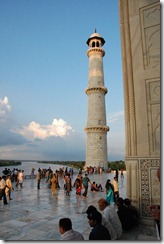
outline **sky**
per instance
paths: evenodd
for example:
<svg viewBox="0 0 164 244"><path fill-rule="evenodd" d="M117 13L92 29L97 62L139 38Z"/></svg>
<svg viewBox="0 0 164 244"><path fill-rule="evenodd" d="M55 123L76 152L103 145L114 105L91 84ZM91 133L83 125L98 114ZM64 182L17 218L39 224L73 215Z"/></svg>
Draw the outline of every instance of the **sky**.
<svg viewBox="0 0 164 244"><path fill-rule="evenodd" d="M86 42L92 33L96 31L105 39L105 43L103 47L105 54L103 61L104 77L105 87L109 90L105 97L107 124L111 130L107 133L108 161L120 160L124 160L125 154L124 102L123 101L123 87L120 32L119 15L119 1L115 0L83 0L83 1L71 0L0 0L0 30L1 34L0 43L0 159L21 160L34 160L85 161L86 157L86 135L84 130L87 122L87 104L88 100L85 90L88 85L88 58L86 54L88 47Z"/></svg>

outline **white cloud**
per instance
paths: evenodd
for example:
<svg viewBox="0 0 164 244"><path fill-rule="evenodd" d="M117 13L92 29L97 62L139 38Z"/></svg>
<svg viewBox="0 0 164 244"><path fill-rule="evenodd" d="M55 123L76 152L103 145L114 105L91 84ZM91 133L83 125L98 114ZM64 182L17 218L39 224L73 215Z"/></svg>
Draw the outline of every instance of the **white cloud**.
<svg viewBox="0 0 164 244"><path fill-rule="evenodd" d="M118 112L114 112L116 113L109 114L108 119L107 118L108 123L113 123L117 121L123 121L124 119L124 111L120 111Z"/></svg>
<svg viewBox="0 0 164 244"><path fill-rule="evenodd" d="M0 130L0 152L1 158L12 159L19 159L44 160L85 160L85 144L86 136L81 132L83 136L81 138L81 134L73 133L74 132L71 126L67 122L62 119L53 119L52 123L46 125L33 121L25 126L20 126L15 118L11 112L11 106L9 100L6 95L2 100L0 97L0 121L1 125ZM124 146L125 144L124 125L124 110L119 112L113 113L108 116L108 121L110 128L108 135L108 160L123 159L125 154L125 150Z"/></svg>
<svg viewBox="0 0 164 244"><path fill-rule="evenodd" d="M8 97L6 96L2 99L0 99L0 116L4 116L6 113L11 111L11 105L9 103Z"/></svg>
<svg viewBox="0 0 164 244"><path fill-rule="evenodd" d="M21 135L26 138L31 140L35 139L39 139L43 140L50 137L63 137L69 134L70 131L72 131L72 127L70 126L62 119L56 120L58 119L54 119L50 125L41 125L33 120L28 126L25 126L21 129L17 129L13 131Z"/></svg>

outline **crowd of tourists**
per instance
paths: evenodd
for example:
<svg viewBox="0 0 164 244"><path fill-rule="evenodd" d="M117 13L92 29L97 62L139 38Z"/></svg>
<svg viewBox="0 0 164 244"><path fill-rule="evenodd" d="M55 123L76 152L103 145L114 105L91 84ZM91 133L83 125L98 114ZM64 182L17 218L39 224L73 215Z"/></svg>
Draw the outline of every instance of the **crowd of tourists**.
<svg viewBox="0 0 164 244"><path fill-rule="evenodd" d="M138 217L139 217L137 209L132 205L130 199L124 199L119 196L118 175L119 171L116 171L112 183L110 179L107 180L105 185L103 186L97 182L90 180L90 175L95 173L102 174L103 170L101 171L100 169L96 170L91 167L82 172L81 168L75 178L73 177L74 173L73 167L66 167L60 168L54 172L50 167L47 169L38 169L36 173L34 168L32 168L31 173L31 178L34 177L36 178L36 184L38 191L41 186L41 181L43 178L46 185L47 183L47 188L51 190L53 195L55 196L59 188L63 188L67 197L71 196L71 191L75 190L77 197L87 198L88 190L95 192L104 192L105 198L101 198L98 202L99 209L98 211L94 205L90 205L86 211L88 221L89 225L93 228L89 236L89 240L119 240L121 237L123 231L127 231L134 226L138 225ZM12 190L20 188L18 189L23 190L24 178L25 180L24 170L14 169L11 171L8 169L4 169L2 178L0 176L0 200L3 200L4 204L8 204L12 200L11 195ZM85 240L81 233L72 229L72 223L70 218L63 218L59 220L59 230L62 236L61 240ZM63 182L63 186L60 185L62 181ZM60 178L60 184L59 181L59 176Z"/></svg>
<svg viewBox="0 0 164 244"><path fill-rule="evenodd" d="M98 202L99 211L95 206L91 205L87 208L86 212L89 226L93 229L90 231L88 239L91 240L117 240L121 239L122 233L126 231L126 232L130 230L134 226L138 225L138 213L136 207L132 206L129 199L123 199L119 196L116 201L116 207L113 205L108 203L105 198L100 198ZM59 220L59 230L61 234L61 240L66 241L73 241L71 240L77 241L84 240L84 236L80 232L73 229L72 226L72 222L70 218L63 218ZM127 201L129 203L126 205Z"/></svg>
<svg viewBox="0 0 164 244"><path fill-rule="evenodd" d="M4 168L6 169L2 172L3 174L4 175L0 176L0 200L3 200L4 205L7 205L12 200L11 195L12 190L14 190L13 183L14 181L15 183L15 188L18 188L19 185L21 190L23 188L24 174L24 170L19 169L19 170L14 168L12 171L10 169Z"/></svg>

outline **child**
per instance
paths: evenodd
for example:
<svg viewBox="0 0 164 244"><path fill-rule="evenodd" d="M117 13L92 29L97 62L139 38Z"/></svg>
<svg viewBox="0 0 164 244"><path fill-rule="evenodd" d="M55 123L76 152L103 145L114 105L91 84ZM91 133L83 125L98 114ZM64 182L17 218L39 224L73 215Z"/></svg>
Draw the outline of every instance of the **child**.
<svg viewBox="0 0 164 244"><path fill-rule="evenodd" d="M81 196L81 192L82 188L83 187L79 186L76 188L76 194L77 196Z"/></svg>

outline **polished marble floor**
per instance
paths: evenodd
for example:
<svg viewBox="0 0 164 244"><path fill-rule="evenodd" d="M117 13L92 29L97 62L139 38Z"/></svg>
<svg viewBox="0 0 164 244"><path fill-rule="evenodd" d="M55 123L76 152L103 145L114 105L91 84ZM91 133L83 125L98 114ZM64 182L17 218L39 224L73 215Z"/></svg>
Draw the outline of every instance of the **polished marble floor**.
<svg viewBox="0 0 164 244"><path fill-rule="evenodd" d="M63 186L63 179L60 177L60 185L61 187L57 192L56 196L53 196L44 179L41 182L41 189L37 191L37 184L35 179L25 179L22 190L19 188L12 191L12 196L13 200L7 205L3 205L3 201L0 201L0 218L1 222L0 227L0 240L11 241L46 241L59 240L61 236L59 232L58 225L59 219L65 217L71 218L73 225L73 229L77 230L83 234L85 240L88 240L88 237L91 230L85 212L87 208L91 204L98 208L97 203L100 197L105 197L105 192L94 192L88 191L88 198L78 197L77 198L74 187L71 192L71 196L66 196ZM129 232L123 234L120 241L126 240L145 241L157 241L155 226L144 226L140 225ZM103 186L108 178L114 179L112 174L103 173L101 177L99 174L89 176L90 179L102 184ZM126 197L125 185L126 181L126 177L123 179L119 179L119 188L121 197ZM77 175L74 175L73 183Z"/></svg>

